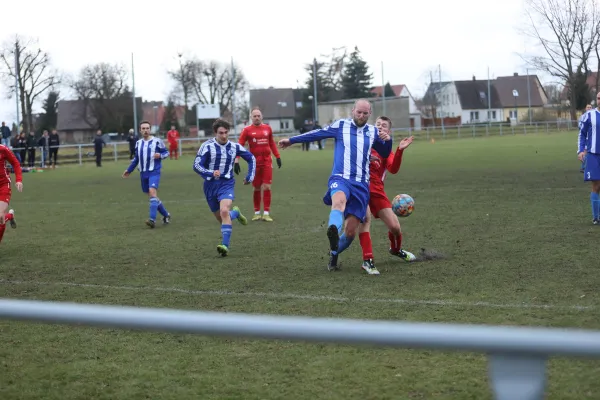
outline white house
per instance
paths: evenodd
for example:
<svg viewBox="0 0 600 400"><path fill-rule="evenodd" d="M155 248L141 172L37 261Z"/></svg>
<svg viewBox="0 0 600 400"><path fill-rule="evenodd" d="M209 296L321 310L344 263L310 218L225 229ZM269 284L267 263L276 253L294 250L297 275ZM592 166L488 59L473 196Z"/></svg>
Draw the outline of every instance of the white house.
<svg viewBox="0 0 600 400"><path fill-rule="evenodd" d="M395 97L407 97L409 100L409 112L411 127L417 130L421 130L421 113L413 97L408 88L405 84L399 84L395 85L390 85L394 93ZM370 91L377 97L381 97L385 91L385 86L376 86Z"/></svg>

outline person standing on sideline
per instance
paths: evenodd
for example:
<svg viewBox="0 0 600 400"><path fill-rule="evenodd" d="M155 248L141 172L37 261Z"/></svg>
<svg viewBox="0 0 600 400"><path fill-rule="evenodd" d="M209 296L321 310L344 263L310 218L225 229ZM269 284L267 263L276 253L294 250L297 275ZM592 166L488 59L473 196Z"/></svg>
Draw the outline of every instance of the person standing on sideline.
<svg viewBox="0 0 600 400"><path fill-rule="evenodd" d="M26 142L27 153L28 163L29 168L34 168L35 166L36 149L37 145L37 141L35 137L35 132L31 131L28 136Z"/></svg>
<svg viewBox="0 0 600 400"><path fill-rule="evenodd" d="M49 138L48 131L44 129L43 134L38 141L38 146L41 147L42 151L41 159L40 164L41 168L45 168L49 163L48 159L49 153L48 149L49 143Z"/></svg>
<svg viewBox="0 0 600 400"><path fill-rule="evenodd" d="M106 144L102 136L102 131L98 130L94 139L93 144L94 142L94 147L97 167L101 167L102 155L103 149L106 145Z"/></svg>
<svg viewBox="0 0 600 400"><path fill-rule="evenodd" d="M11 131L9 127L7 126L6 125L4 121L1 123L0 130L0 135L2 140L2 144L8 147L10 146Z"/></svg>
<svg viewBox="0 0 600 400"><path fill-rule="evenodd" d="M134 129L130 129L127 141L129 145L130 157L131 161L134 157L136 144L137 142L137 136L136 138Z"/></svg>
<svg viewBox="0 0 600 400"><path fill-rule="evenodd" d="M169 143L169 158L172 159L178 159L178 145L180 137L179 133L174 125L171 125L171 129L168 131L167 135L167 139Z"/></svg>

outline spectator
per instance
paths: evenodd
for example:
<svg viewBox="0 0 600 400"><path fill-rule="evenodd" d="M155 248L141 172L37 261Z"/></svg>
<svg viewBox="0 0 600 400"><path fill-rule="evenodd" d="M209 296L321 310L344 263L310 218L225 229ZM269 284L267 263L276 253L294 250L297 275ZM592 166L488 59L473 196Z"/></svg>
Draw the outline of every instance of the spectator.
<svg viewBox="0 0 600 400"><path fill-rule="evenodd" d="M27 140L24 132L21 132L18 138L17 143L17 147L19 154L20 162L23 166L24 165L26 161L27 145Z"/></svg>
<svg viewBox="0 0 600 400"><path fill-rule="evenodd" d="M38 146L41 147L42 151L41 164L40 162L41 168L45 168L47 164L49 164L48 158L49 154L48 148L49 144L49 138L48 131L44 130L42 135L38 141Z"/></svg>
<svg viewBox="0 0 600 400"><path fill-rule="evenodd" d="M11 131L9 127L7 126L6 125L4 121L1 124L0 130L1 136L2 144L8 147L10 144Z"/></svg>
<svg viewBox="0 0 600 400"><path fill-rule="evenodd" d="M98 130L94 139L94 147L95 151L96 163L97 167L101 167L102 155L103 149L106 145L106 144L102 136L102 131Z"/></svg>
<svg viewBox="0 0 600 400"><path fill-rule="evenodd" d="M50 135L49 138L49 155L50 159L49 164L51 163L53 168L55 168L57 164L57 154L59 149L60 143L59 135L55 129L54 129Z"/></svg>
<svg viewBox="0 0 600 400"><path fill-rule="evenodd" d="M129 131L129 135L127 139L128 144L129 142L130 160L133 159L135 150L135 146L137 141L137 139L135 135L134 129L130 129Z"/></svg>
<svg viewBox="0 0 600 400"><path fill-rule="evenodd" d="M36 152L37 141L35 137L35 132L31 131L28 136L26 140L26 145L28 160L27 159L29 168L34 168L35 164L35 160Z"/></svg>

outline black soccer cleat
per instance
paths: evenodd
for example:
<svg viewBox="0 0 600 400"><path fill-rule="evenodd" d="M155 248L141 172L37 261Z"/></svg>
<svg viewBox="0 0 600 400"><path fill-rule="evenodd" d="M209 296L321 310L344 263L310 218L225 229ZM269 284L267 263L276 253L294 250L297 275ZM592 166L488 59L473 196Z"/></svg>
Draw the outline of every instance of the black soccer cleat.
<svg viewBox="0 0 600 400"><path fill-rule="evenodd" d="M171 215L169 213L167 216L163 216L163 224L167 225L168 224L169 224L171 219Z"/></svg>
<svg viewBox="0 0 600 400"><path fill-rule="evenodd" d="M155 227L155 221L150 219L146 221L146 225L150 227L152 229L156 228Z"/></svg>
<svg viewBox="0 0 600 400"><path fill-rule="evenodd" d="M339 243L339 234L337 226L333 225L330 225L327 230L327 236L329 240L330 248L331 251L333 251L337 252Z"/></svg>
<svg viewBox="0 0 600 400"><path fill-rule="evenodd" d="M600 220L596 219L593 219L592 224L595 225L600 225Z"/></svg>
<svg viewBox="0 0 600 400"><path fill-rule="evenodd" d="M330 271L334 271L339 270L338 261L338 254L334 254L331 252L330 251L330 256L328 264L328 270Z"/></svg>

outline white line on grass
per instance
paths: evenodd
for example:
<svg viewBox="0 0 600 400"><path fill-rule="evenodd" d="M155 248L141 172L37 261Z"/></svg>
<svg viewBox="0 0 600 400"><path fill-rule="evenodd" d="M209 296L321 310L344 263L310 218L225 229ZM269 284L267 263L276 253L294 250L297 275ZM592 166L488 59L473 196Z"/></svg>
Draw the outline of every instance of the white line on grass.
<svg viewBox="0 0 600 400"><path fill-rule="evenodd" d="M303 300L319 302L337 302L397 304L429 306L461 307L482 308L519 309L574 310L578 311L589 310L596 310L597 306L565 305L541 304L516 303L502 304L486 302L461 302L449 300L421 300L394 298L358 298L287 293L261 292L238 292L227 290L194 290L175 288L168 288L145 286L120 286L63 282L22 281L14 280L0 280L0 284L9 285L24 285L55 286L128 291L145 291L171 293L177 293L195 296L229 296L284 299Z"/></svg>

